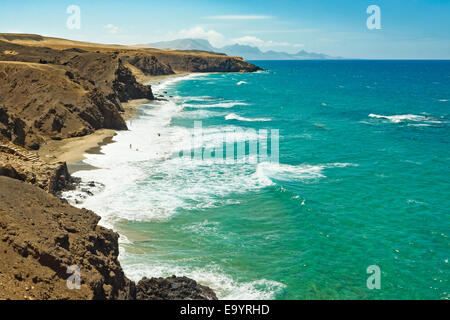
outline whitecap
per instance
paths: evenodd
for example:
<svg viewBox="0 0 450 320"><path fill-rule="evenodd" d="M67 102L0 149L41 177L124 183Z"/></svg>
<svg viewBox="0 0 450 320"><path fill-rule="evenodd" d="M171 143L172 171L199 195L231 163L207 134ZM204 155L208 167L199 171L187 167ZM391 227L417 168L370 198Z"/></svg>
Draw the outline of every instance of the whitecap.
<svg viewBox="0 0 450 320"><path fill-rule="evenodd" d="M386 120L392 123L407 123L412 126L432 126L429 124L439 124L446 123L446 121L439 120L435 118L425 115L404 114L400 115L385 115L369 114L369 117L377 119Z"/></svg>
<svg viewBox="0 0 450 320"><path fill-rule="evenodd" d="M228 101L226 102L222 102L210 104L184 104L184 107L195 108L231 108L235 106L246 106L250 104L239 101Z"/></svg>
<svg viewBox="0 0 450 320"><path fill-rule="evenodd" d="M191 119L203 119L215 117L221 117L225 115L226 115L226 113L210 111L205 109L197 109L195 110L185 110L182 112L174 116L174 117L178 118Z"/></svg>
<svg viewBox="0 0 450 320"><path fill-rule="evenodd" d="M388 116L386 115L369 114L369 117L373 118L384 119L388 120L394 123L399 123L405 121L424 121L430 118L427 117L418 115L411 114L395 115Z"/></svg>
<svg viewBox="0 0 450 320"><path fill-rule="evenodd" d="M248 84L248 83L244 81L240 81L236 84L239 86L244 84Z"/></svg>
<svg viewBox="0 0 450 320"><path fill-rule="evenodd" d="M211 265L201 268L181 266L176 264L155 262L149 264L150 259L143 260L146 257L130 257L126 254L121 259L126 276L135 281L138 281L144 277L168 277L174 274L178 276L185 276L195 280L201 284L210 287L217 295L220 300L270 300L274 299L285 290L286 285L276 281L264 279L249 281L240 281L227 274L219 267L215 265ZM134 263L127 261L132 259L139 260Z"/></svg>
<svg viewBox="0 0 450 320"><path fill-rule="evenodd" d="M226 121L227 120L236 120L248 122L265 122L270 121L273 119L267 118L250 118L242 117L234 113L232 113L225 116Z"/></svg>
<svg viewBox="0 0 450 320"><path fill-rule="evenodd" d="M312 166L314 165L300 165L296 166L290 165L264 162L257 165L256 175L261 182L265 184L274 184L273 180L285 181L300 180L308 180L312 179L325 178L325 177L322 173L324 166L320 165Z"/></svg>
<svg viewBox="0 0 450 320"><path fill-rule="evenodd" d="M343 168L351 166L357 167L359 164L345 163L334 163L323 165L310 165L306 164L296 165L291 165L275 163L264 162L258 164L257 169L255 174L262 183L269 185L275 184L273 180L280 181L304 181L321 179L327 177L323 174L324 169L335 168Z"/></svg>
<svg viewBox="0 0 450 320"><path fill-rule="evenodd" d="M205 74L189 74L187 75L181 76L177 76L170 78L165 79L160 82L161 83L153 84L151 85L153 93L156 94L160 94L165 90L171 87L181 81L194 80L199 80L203 79L201 77L205 78Z"/></svg>

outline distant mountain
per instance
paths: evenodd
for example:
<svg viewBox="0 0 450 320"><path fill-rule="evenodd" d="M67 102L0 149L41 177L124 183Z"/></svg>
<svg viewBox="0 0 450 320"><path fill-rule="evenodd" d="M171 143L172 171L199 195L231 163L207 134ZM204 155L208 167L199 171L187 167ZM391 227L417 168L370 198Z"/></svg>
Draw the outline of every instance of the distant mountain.
<svg viewBox="0 0 450 320"><path fill-rule="evenodd" d="M224 53L231 56L238 56L243 58L246 60L315 60L338 59L342 59L339 57L334 57L320 53L313 53L302 50L297 53L291 54L284 52L280 52L271 50L264 52L258 48L253 46L236 44L227 46L220 48L216 48L211 45L208 40L200 39L179 39L177 40L160 42L147 44L151 47L162 49L185 50L207 51L209 52Z"/></svg>
<svg viewBox="0 0 450 320"><path fill-rule="evenodd" d="M210 44L208 40L200 39L180 39L176 40L170 41L165 41L149 44L150 47L161 49L189 50L197 50L202 51L215 52L217 49Z"/></svg>

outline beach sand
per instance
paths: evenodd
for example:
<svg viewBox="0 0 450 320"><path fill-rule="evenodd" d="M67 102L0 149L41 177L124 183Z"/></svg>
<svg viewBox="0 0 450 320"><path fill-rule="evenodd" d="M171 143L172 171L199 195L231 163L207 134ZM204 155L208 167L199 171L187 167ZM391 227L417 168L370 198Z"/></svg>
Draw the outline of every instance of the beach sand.
<svg viewBox="0 0 450 320"><path fill-rule="evenodd" d="M41 159L49 163L62 162L66 162L71 173L82 169L90 169L94 168L82 162L85 158L84 153L99 153L101 146L111 142L116 133L114 130L106 129L100 129L90 135L82 137L73 138L57 141L49 140L44 144L42 144L38 153Z"/></svg>
<svg viewBox="0 0 450 320"><path fill-rule="evenodd" d="M57 141L53 140L49 140L42 144L38 154L43 160L49 163L62 162L66 162L71 173L81 170L88 170L96 168L84 162L85 154L100 154L101 147L105 145L113 142L113 138L116 134L116 130L105 129L101 129L91 134L86 136L67 139ZM139 113L139 108L151 100L143 99L137 99L121 104L125 111L122 115L125 121L135 118ZM188 73L178 73L173 75L153 76L146 76L139 79L140 82L147 85L153 85L170 78L184 76Z"/></svg>

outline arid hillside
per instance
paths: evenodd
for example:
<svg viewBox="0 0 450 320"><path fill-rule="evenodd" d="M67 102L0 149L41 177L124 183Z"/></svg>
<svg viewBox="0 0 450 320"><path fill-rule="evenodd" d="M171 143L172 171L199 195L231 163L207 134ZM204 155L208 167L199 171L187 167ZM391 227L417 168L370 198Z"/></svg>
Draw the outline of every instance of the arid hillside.
<svg viewBox="0 0 450 320"><path fill-rule="evenodd" d="M3 94L0 97L0 134L16 144L37 150L48 139L62 139L87 135L100 128L117 129L126 129L126 125L121 115L123 111L122 103L135 99L154 99L151 86L141 83L147 77L192 72L252 72L260 69L238 58L203 52L179 52L123 46L96 44L44 37L37 35L9 34L0 34L0 89Z"/></svg>

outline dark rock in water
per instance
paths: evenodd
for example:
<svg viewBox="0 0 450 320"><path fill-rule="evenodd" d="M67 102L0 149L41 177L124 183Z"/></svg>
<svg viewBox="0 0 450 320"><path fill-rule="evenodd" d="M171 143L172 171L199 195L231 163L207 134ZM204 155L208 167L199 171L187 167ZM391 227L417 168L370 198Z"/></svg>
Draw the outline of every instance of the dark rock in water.
<svg viewBox="0 0 450 320"><path fill-rule="evenodd" d="M208 287L199 284L195 281L186 277L179 277L174 276L167 278L151 278L153 279L144 278L140 281L138 283L136 287L136 299L139 300L218 300L216 294Z"/></svg>

